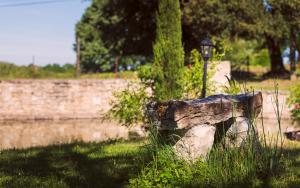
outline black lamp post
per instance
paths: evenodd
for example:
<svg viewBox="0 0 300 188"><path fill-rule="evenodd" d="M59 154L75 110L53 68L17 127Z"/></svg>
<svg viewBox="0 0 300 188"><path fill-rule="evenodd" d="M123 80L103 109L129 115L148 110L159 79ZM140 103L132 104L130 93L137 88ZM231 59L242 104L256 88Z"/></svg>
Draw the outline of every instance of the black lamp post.
<svg viewBox="0 0 300 188"><path fill-rule="evenodd" d="M212 56L212 49L214 46L211 40L207 37L202 41L200 46L201 48L201 53L204 60L204 64L203 77L202 82L203 80L202 93L201 97L204 98L206 97L206 85L207 69L207 65L208 61Z"/></svg>

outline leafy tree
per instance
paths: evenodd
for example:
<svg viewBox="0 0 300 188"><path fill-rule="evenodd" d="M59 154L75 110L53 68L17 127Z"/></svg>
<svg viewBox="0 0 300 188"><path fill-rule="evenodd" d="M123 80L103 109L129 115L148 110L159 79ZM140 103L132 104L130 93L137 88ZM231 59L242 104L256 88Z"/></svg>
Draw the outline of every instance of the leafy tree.
<svg viewBox="0 0 300 188"><path fill-rule="evenodd" d="M132 56L141 56L152 57L153 53L152 46L156 36L156 12L158 8L158 0L147 1L143 0L93 0L91 5L86 11L77 26L77 33L82 42L82 62L83 66L94 70L98 67L110 67L115 62L107 61L120 55L124 57ZM206 1L192 0L187 3L183 0L177 0L182 3L180 4L183 12L182 17L182 37L186 53L192 50L199 47L199 43L207 34L220 36L226 28L224 12L224 6L220 4L220 0Z"/></svg>
<svg viewBox="0 0 300 188"><path fill-rule="evenodd" d="M153 47L154 59L153 72L154 80L154 95L159 101L171 99L179 99L182 95L182 85L181 83L183 74L184 58L184 51L182 45L182 36L181 13L179 1L169 0L159 0L159 6L158 11L156 17L156 38L155 43Z"/></svg>
<svg viewBox="0 0 300 188"><path fill-rule="evenodd" d="M149 57L152 53L152 43L155 38L155 12L157 5L157 1L131 0L93 0L89 8L87 9L82 18L78 23L76 28L77 30L77 36L81 37L82 45L82 61L83 67L87 67L94 71L113 70L115 61L123 62L120 57L123 56L127 57L134 56L145 56Z"/></svg>
<svg viewBox="0 0 300 188"><path fill-rule="evenodd" d="M282 60L281 55L281 47L284 42L285 36L287 32L286 29L286 23L283 18L281 14L275 14L273 9L271 9L269 4L263 3L267 1L247 0L243 0L239 1L233 0L228 0L227 7L227 12L232 23L229 25L230 29L231 35L236 35L245 39L255 39L260 41L263 39L268 49L271 62L271 74L276 75L286 73Z"/></svg>
<svg viewBox="0 0 300 188"><path fill-rule="evenodd" d="M189 52L195 49L199 49L200 42L208 35L210 36L214 36L218 38L224 38L228 36L228 26L231 22L228 16L229 16L227 12L226 5L223 0L211 0L207 1L199 0L191 0L187 1L181 1L183 2L187 2L182 4L182 8L183 16L182 20L183 36L183 40L184 44L185 52Z"/></svg>
<svg viewBox="0 0 300 188"><path fill-rule="evenodd" d="M110 68L108 63L110 59L109 59L108 55L109 51L109 48L105 47L104 43L102 40L102 36L103 34L101 30L97 29L97 22L101 14L101 10L107 2L107 0L94 0L90 7L87 8L81 19L76 26L76 37L80 38L82 69L83 72L87 72L91 71L96 72Z"/></svg>
<svg viewBox="0 0 300 188"><path fill-rule="evenodd" d="M189 52L193 49L198 49L200 41L208 34L214 36L225 38L237 36L247 40L249 39L253 40L264 41L264 46L268 48L271 64L271 73L280 74L286 72L284 68L281 56L281 48L284 44L290 32L287 26L288 21L275 5L277 1L273 0L266 1L262 0L243 0L239 1L233 0L212 0L208 1L198 0L177 0L181 2L182 18L182 37L185 52ZM135 55L139 55L149 57L153 57L152 48L152 43L155 39L155 13L157 9L158 0L147 1L143 0L94 0L77 26L77 31L82 40L82 50L83 64L91 64L97 67L102 67L111 68L114 63L113 58ZM297 3L297 0L291 0L289 4ZM284 0L279 1L285 2Z"/></svg>
<svg viewBox="0 0 300 188"><path fill-rule="evenodd" d="M291 73L294 73L296 69L295 60L295 53L298 45L298 52L300 49L300 43L297 44L297 40L300 36L298 33L299 33L300 29L300 11L299 13L300 7L300 1L298 0L288 0L290 1L282 0L270 0L268 1L274 12L275 12L282 15L288 27L288 30L289 36L288 36L290 48L290 59Z"/></svg>

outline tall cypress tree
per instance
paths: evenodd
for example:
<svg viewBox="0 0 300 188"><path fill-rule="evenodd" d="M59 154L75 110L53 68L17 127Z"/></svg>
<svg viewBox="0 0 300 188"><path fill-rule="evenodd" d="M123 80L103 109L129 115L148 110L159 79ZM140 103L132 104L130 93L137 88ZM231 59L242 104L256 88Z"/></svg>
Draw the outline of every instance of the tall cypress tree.
<svg viewBox="0 0 300 188"><path fill-rule="evenodd" d="M154 94L157 100L161 101L165 100L174 99L179 99L182 95L182 87L181 83L183 74L184 58L184 52L182 44L182 35L181 14L180 5L178 0L159 0L158 11L156 15L156 38L155 43L153 47L154 59L153 69L154 83Z"/></svg>

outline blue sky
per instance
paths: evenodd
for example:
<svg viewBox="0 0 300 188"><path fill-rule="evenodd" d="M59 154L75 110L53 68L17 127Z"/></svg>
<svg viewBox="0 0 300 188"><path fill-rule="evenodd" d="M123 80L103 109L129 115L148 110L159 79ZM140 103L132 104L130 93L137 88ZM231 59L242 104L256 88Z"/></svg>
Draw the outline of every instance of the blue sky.
<svg viewBox="0 0 300 188"><path fill-rule="evenodd" d="M34 55L35 57L35 64L40 65L44 65L50 63L57 63L61 64L68 63L75 63L76 55L73 50L73 45L75 40L74 33L75 25L80 19L89 2L78 0L72 0L58 3L13 7L1 7L1 5L29 2L45 1L47 0L0 0L0 61L5 61L14 63L20 65L27 65L31 63Z"/></svg>

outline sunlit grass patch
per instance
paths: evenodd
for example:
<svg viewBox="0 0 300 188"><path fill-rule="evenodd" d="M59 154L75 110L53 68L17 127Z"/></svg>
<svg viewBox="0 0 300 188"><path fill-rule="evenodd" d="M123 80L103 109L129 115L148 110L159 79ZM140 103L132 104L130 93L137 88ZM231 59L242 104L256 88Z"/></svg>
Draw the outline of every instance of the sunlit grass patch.
<svg viewBox="0 0 300 188"><path fill-rule="evenodd" d="M115 78L128 79L136 79L137 77L137 76L136 72L130 71L125 71L121 72L117 73L117 74L112 72L104 73L97 73L87 74L83 74L79 77L82 79L111 79Z"/></svg>
<svg viewBox="0 0 300 188"><path fill-rule="evenodd" d="M67 187L121 187L127 184L129 178L138 173L137 153L143 141L113 141L104 143L78 143L63 145L34 148L23 150L12 150L2 151L0 155L0 187Z"/></svg>

